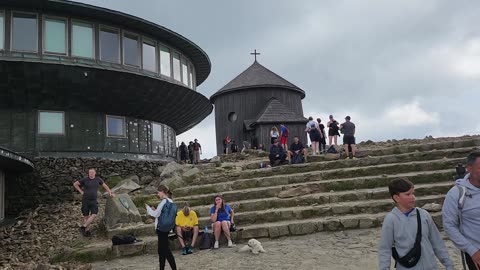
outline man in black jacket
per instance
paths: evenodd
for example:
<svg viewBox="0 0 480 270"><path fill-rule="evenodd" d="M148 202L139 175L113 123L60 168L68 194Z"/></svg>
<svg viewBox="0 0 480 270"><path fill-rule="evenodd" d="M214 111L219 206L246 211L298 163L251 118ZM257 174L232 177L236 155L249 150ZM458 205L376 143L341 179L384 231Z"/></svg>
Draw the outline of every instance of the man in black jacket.
<svg viewBox="0 0 480 270"><path fill-rule="evenodd" d="M294 136L294 141L291 145L289 151L287 151L287 156L291 164L292 163L301 163L306 162L308 151L303 145L300 141L298 136Z"/></svg>
<svg viewBox="0 0 480 270"><path fill-rule="evenodd" d="M275 161L279 160L280 161L279 164L284 164L285 161L287 156L284 149L283 148L278 142L278 139L274 139L274 142L272 146L271 144L269 157L270 161L270 164L272 167L275 166Z"/></svg>

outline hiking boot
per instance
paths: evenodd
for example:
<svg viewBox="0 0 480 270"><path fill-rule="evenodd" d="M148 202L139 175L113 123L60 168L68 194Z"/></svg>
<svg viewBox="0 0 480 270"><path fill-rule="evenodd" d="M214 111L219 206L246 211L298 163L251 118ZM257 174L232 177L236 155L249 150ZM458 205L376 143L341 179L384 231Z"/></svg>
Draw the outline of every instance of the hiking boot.
<svg viewBox="0 0 480 270"><path fill-rule="evenodd" d="M219 247L219 242L217 241L215 241L214 245L214 249L218 249Z"/></svg>
<svg viewBox="0 0 480 270"><path fill-rule="evenodd" d="M187 255L187 248L185 247L182 248L182 253L180 254L184 255Z"/></svg>
<svg viewBox="0 0 480 270"><path fill-rule="evenodd" d="M82 236L86 236L86 227L85 226L81 226L79 229L80 232Z"/></svg>
<svg viewBox="0 0 480 270"><path fill-rule="evenodd" d="M228 247L230 248L235 246L232 241L233 240L228 240Z"/></svg>
<svg viewBox="0 0 480 270"><path fill-rule="evenodd" d="M191 246L190 245L187 249L187 254L192 254L193 252L193 247Z"/></svg>

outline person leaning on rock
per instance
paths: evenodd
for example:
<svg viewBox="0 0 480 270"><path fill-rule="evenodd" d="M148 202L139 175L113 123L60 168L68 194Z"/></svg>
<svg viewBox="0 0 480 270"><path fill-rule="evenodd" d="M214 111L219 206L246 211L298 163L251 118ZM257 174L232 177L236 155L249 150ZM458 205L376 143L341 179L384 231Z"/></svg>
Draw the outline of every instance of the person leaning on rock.
<svg viewBox="0 0 480 270"><path fill-rule="evenodd" d="M82 206L81 208L83 216L83 224L79 230L83 236L91 236L90 226L93 222L98 214L98 210L97 193L100 186L101 186L108 192L111 197L114 197L114 194L101 178L96 177L96 173L95 169L91 168L88 171L88 176L80 180L75 181L73 185L78 192L83 195L82 198Z"/></svg>

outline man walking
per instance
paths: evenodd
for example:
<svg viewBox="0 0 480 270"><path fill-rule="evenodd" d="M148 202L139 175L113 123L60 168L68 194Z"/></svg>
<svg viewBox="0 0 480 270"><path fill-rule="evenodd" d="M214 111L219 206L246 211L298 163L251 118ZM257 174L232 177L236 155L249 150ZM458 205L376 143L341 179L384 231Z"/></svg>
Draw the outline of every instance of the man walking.
<svg viewBox="0 0 480 270"><path fill-rule="evenodd" d="M199 144L197 139L195 139L194 142L193 146L194 154L194 164L198 164L198 163L200 160L200 155L202 154L201 151L201 145Z"/></svg>
<svg viewBox="0 0 480 270"><path fill-rule="evenodd" d="M350 121L351 120L350 116L346 116L345 118L345 122L340 125L340 129L343 134L344 132L343 142L346 155L346 159L350 159L349 147L351 147L352 157L352 159L355 159L356 152L355 137L354 138L355 132L355 124Z"/></svg>
<svg viewBox="0 0 480 270"><path fill-rule="evenodd" d="M83 216L83 225L80 227L80 231L83 236L91 236L90 226L93 222L98 214L98 210L97 193L100 186L101 186L108 192L111 197L114 197L114 195L109 188L100 177L96 177L96 173L95 169L91 168L88 171L88 176L80 180L75 181L73 185L78 192L83 195L82 198L82 206L81 208Z"/></svg>
<svg viewBox="0 0 480 270"><path fill-rule="evenodd" d="M466 167L468 174L464 178L456 180L456 185L450 189L446 196L442 210L442 218L444 230L457 247L462 251L462 262L466 263L470 270L480 270L480 175L480 152L474 152L468 155Z"/></svg>

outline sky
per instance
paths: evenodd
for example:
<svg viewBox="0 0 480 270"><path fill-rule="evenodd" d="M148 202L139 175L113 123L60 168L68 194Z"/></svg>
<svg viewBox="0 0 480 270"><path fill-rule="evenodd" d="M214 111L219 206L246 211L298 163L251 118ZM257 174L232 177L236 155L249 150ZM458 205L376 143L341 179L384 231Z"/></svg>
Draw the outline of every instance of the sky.
<svg viewBox="0 0 480 270"><path fill-rule="evenodd" d="M307 96L303 101L304 116L321 117L325 123L330 113L340 121L348 114L356 125L357 142L368 140L376 141L393 139L455 136L480 133L479 109L480 93L480 1L416 0L394 1L375 0L359 1L325 0L305 0L299 1L283 0L241 1L207 0L202 1L186 0L165 1L157 0L79 0L77 1L116 10L146 19L170 29L193 41L207 53L212 63L212 71L206 81L196 89L208 98L253 63L253 57L249 54L255 49L261 53L257 58L260 63L305 91ZM192 129L178 136L176 142L189 141L197 137L203 148L203 158L213 157L216 153L214 111L212 114Z"/></svg>

